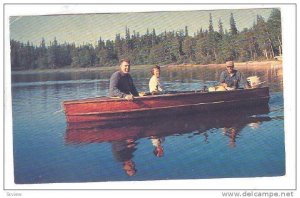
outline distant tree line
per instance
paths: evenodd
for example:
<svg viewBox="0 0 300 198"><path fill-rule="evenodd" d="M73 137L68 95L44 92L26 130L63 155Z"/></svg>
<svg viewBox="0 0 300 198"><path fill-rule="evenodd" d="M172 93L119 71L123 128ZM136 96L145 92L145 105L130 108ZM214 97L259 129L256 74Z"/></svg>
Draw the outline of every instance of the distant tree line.
<svg viewBox="0 0 300 198"><path fill-rule="evenodd" d="M189 35L188 28L186 25L184 30L164 32L157 35L155 29L148 31L142 36L137 32L130 32L129 28L125 27L125 38L121 37L120 34L116 34L115 39L105 41L100 38L95 46L91 44L86 44L77 46L73 43L67 43L59 44L55 38L47 46L43 38L39 46L35 46L29 42L23 43L15 40L11 40L11 62L12 70L47 69L55 68L72 67L76 68L83 67L99 67L116 65L121 58L130 58L134 64L185 64L183 63L196 64L222 63L228 59L239 61L247 61L271 59L278 55L282 55L281 18L281 14L279 9L273 9L267 21L259 15L251 28L245 28L241 31L238 30L233 14L230 17L230 30L224 30L222 20L218 19L218 29L213 28L213 19L211 13L209 16L209 25L208 29L200 28L193 36Z"/></svg>

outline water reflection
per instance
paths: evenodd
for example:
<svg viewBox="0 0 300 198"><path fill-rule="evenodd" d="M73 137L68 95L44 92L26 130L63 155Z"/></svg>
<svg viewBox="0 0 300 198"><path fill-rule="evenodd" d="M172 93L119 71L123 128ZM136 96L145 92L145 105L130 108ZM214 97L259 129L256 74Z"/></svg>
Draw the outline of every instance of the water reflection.
<svg viewBox="0 0 300 198"><path fill-rule="evenodd" d="M136 149L136 144L135 140L131 139L125 139L127 140L113 141L111 142L111 146L113 155L116 160L117 161L122 163L123 169L128 176L132 176L136 174L135 164L132 159L133 158L133 154Z"/></svg>
<svg viewBox="0 0 300 198"><path fill-rule="evenodd" d="M241 129L238 128L234 126L233 126L229 128L225 127L223 129L223 134L227 136L228 138L229 136L229 147L235 147L236 145L236 139L238 135L239 134Z"/></svg>
<svg viewBox="0 0 300 198"><path fill-rule="evenodd" d="M240 138L240 134L243 129L248 126L256 130L258 130L262 122L270 121L272 119L267 114L269 113L269 109L268 105L262 106L250 109L240 109L237 111L228 111L219 113L199 114L179 116L174 116L163 118L142 119L133 121L129 120L109 123L110 122L70 123L67 128L65 136L65 140L67 144L79 144L84 145L92 143L100 143L109 142L111 145L113 155L116 161L120 162L123 169L128 176L132 176L136 174L137 170L133 159L134 157L133 153L138 149L138 145L137 141L142 138L149 139L153 146L153 154L157 157L163 157L165 154L163 146L165 139L170 136L176 136L185 134L189 134L193 137L203 137L205 143L209 143L209 136L211 131L220 130L222 134L228 137L228 146L231 148L237 148L237 138Z"/></svg>
<svg viewBox="0 0 300 198"><path fill-rule="evenodd" d="M23 73L17 74L12 74L12 81L13 83L26 82L37 82L58 81L68 81L81 80L85 79L86 80L105 79L109 79L109 78L111 74L114 70L110 69L112 70L104 71L96 71L98 70L92 71L87 70L85 71L63 72L55 72L55 71L47 73L47 72L27 73L21 74Z"/></svg>
<svg viewBox="0 0 300 198"><path fill-rule="evenodd" d="M37 86L45 85L50 86L54 84L60 84L64 83L73 84L72 86L79 86L83 83L98 83L103 84L103 80L107 84L111 75L115 70L114 68L106 71L97 71L97 70L74 72L62 72L46 73L24 74L12 74L12 80L13 86L28 86L39 85ZM201 82L208 86L212 86L219 81L220 74L224 69L223 67L210 65L211 66L195 66L185 67L181 66L171 67L161 67L162 72L161 77L163 82L170 83L178 83L181 85L185 83ZM283 87L282 76L282 67L280 64L270 63L266 63L266 64L258 67L252 66L248 66L237 68L246 76L251 76L258 75L262 81L266 81L266 86L269 86L271 91L281 91ZM132 72L132 76L136 83L143 81L148 81L150 77L149 74L149 70L144 68L140 70L137 66ZM201 90L201 87L196 88ZM33 83L38 82L40 83Z"/></svg>
<svg viewBox="0 0 300 198"><path fill-rule="evenodd" d="M164 154L164 150L162 144L164 142L165 138L163 137L159 138L158 136L151 136L150 138L151 142L154 147L153 154L157 157L162 157Z"/></svg>

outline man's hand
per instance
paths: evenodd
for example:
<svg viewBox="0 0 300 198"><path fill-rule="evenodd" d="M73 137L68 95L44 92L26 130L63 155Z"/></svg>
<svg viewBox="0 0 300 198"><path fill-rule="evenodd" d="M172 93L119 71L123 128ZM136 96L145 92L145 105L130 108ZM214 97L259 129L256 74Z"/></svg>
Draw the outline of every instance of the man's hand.
<svg viewBox="0 0 300 198"><path fill-rule="evenodd" d="M224 87L226 90L228 87L226 83L221 83L220 85Z"/></svg>
<svg viewBox="0 0 300 198"><path fill-rule="evenodd" d="M125 96L125 99L129 100L127 101L132 101L134 99L133 95L129 94Z"/></svg>
<svg viewBox="0 0 300 198"><path fill-rule="evenodd" d="M139 95L141 97L145 96L147 94L144 92L140 92Z"/></svg>

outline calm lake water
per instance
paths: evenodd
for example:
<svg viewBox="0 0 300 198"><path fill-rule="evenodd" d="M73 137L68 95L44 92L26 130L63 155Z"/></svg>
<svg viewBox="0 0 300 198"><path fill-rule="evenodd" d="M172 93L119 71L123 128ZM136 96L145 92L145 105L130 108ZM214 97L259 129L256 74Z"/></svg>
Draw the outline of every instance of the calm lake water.
<svg viewBox="0 0 300 198"><path fill-rule="evenodd" d="M218 112L205 115L172 116L168 118L155 118L142 122L129 123L125 125L67 125L64 113L60 111L62 101L104 95L108 94L109 78L113 71L101 72L90 71L69 73L12 75L13 132L14 166L15 184L45 183L118 181L181 179L227 178L273 176L285 175L284 119L282 69L277 67L267 67L259 70L248 68L240 69L245 76L258 75L270 89L271 98L267 107L234 110L229 112ZM162 80L166 90L197 90L216 84L222 68L208 67L178 67L174 68L162 68ZM148 91L149 71L132 70L132 76L139 91Z"/></svg>

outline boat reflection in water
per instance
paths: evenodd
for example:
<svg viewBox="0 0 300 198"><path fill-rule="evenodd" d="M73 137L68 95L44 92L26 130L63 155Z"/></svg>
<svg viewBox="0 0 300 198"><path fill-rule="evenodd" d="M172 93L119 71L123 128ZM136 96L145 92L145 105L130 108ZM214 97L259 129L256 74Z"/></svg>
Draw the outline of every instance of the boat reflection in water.
<svg viewBox="0 0 300 198"><path fill-rule="evenodd" d="M159 117L150 119L146 119L106 122L68 123L65 138L66 144L83 144L107 142L111 143L113 156L116 160L122 163L124 171L130 176L136 175L136 168L134 162L132 161L133 155L137 148L137 140L141 138L149 138L153 146L153 152L155 156L160 157L164 155L163 143L165 137L174 135L191 133L194 135L202 135L207 143L208 141L208 135L206 132L211 129L221 129L221 132L229 138L228 147L236 147L236 139L239 135L242 129L247 126L257 129L262 122L272 120L267 114L269 113L269 109L268 105L264 105L253 108L241 109L228 111L203 114L197 114L163 117L165 118Z"/></svg>

